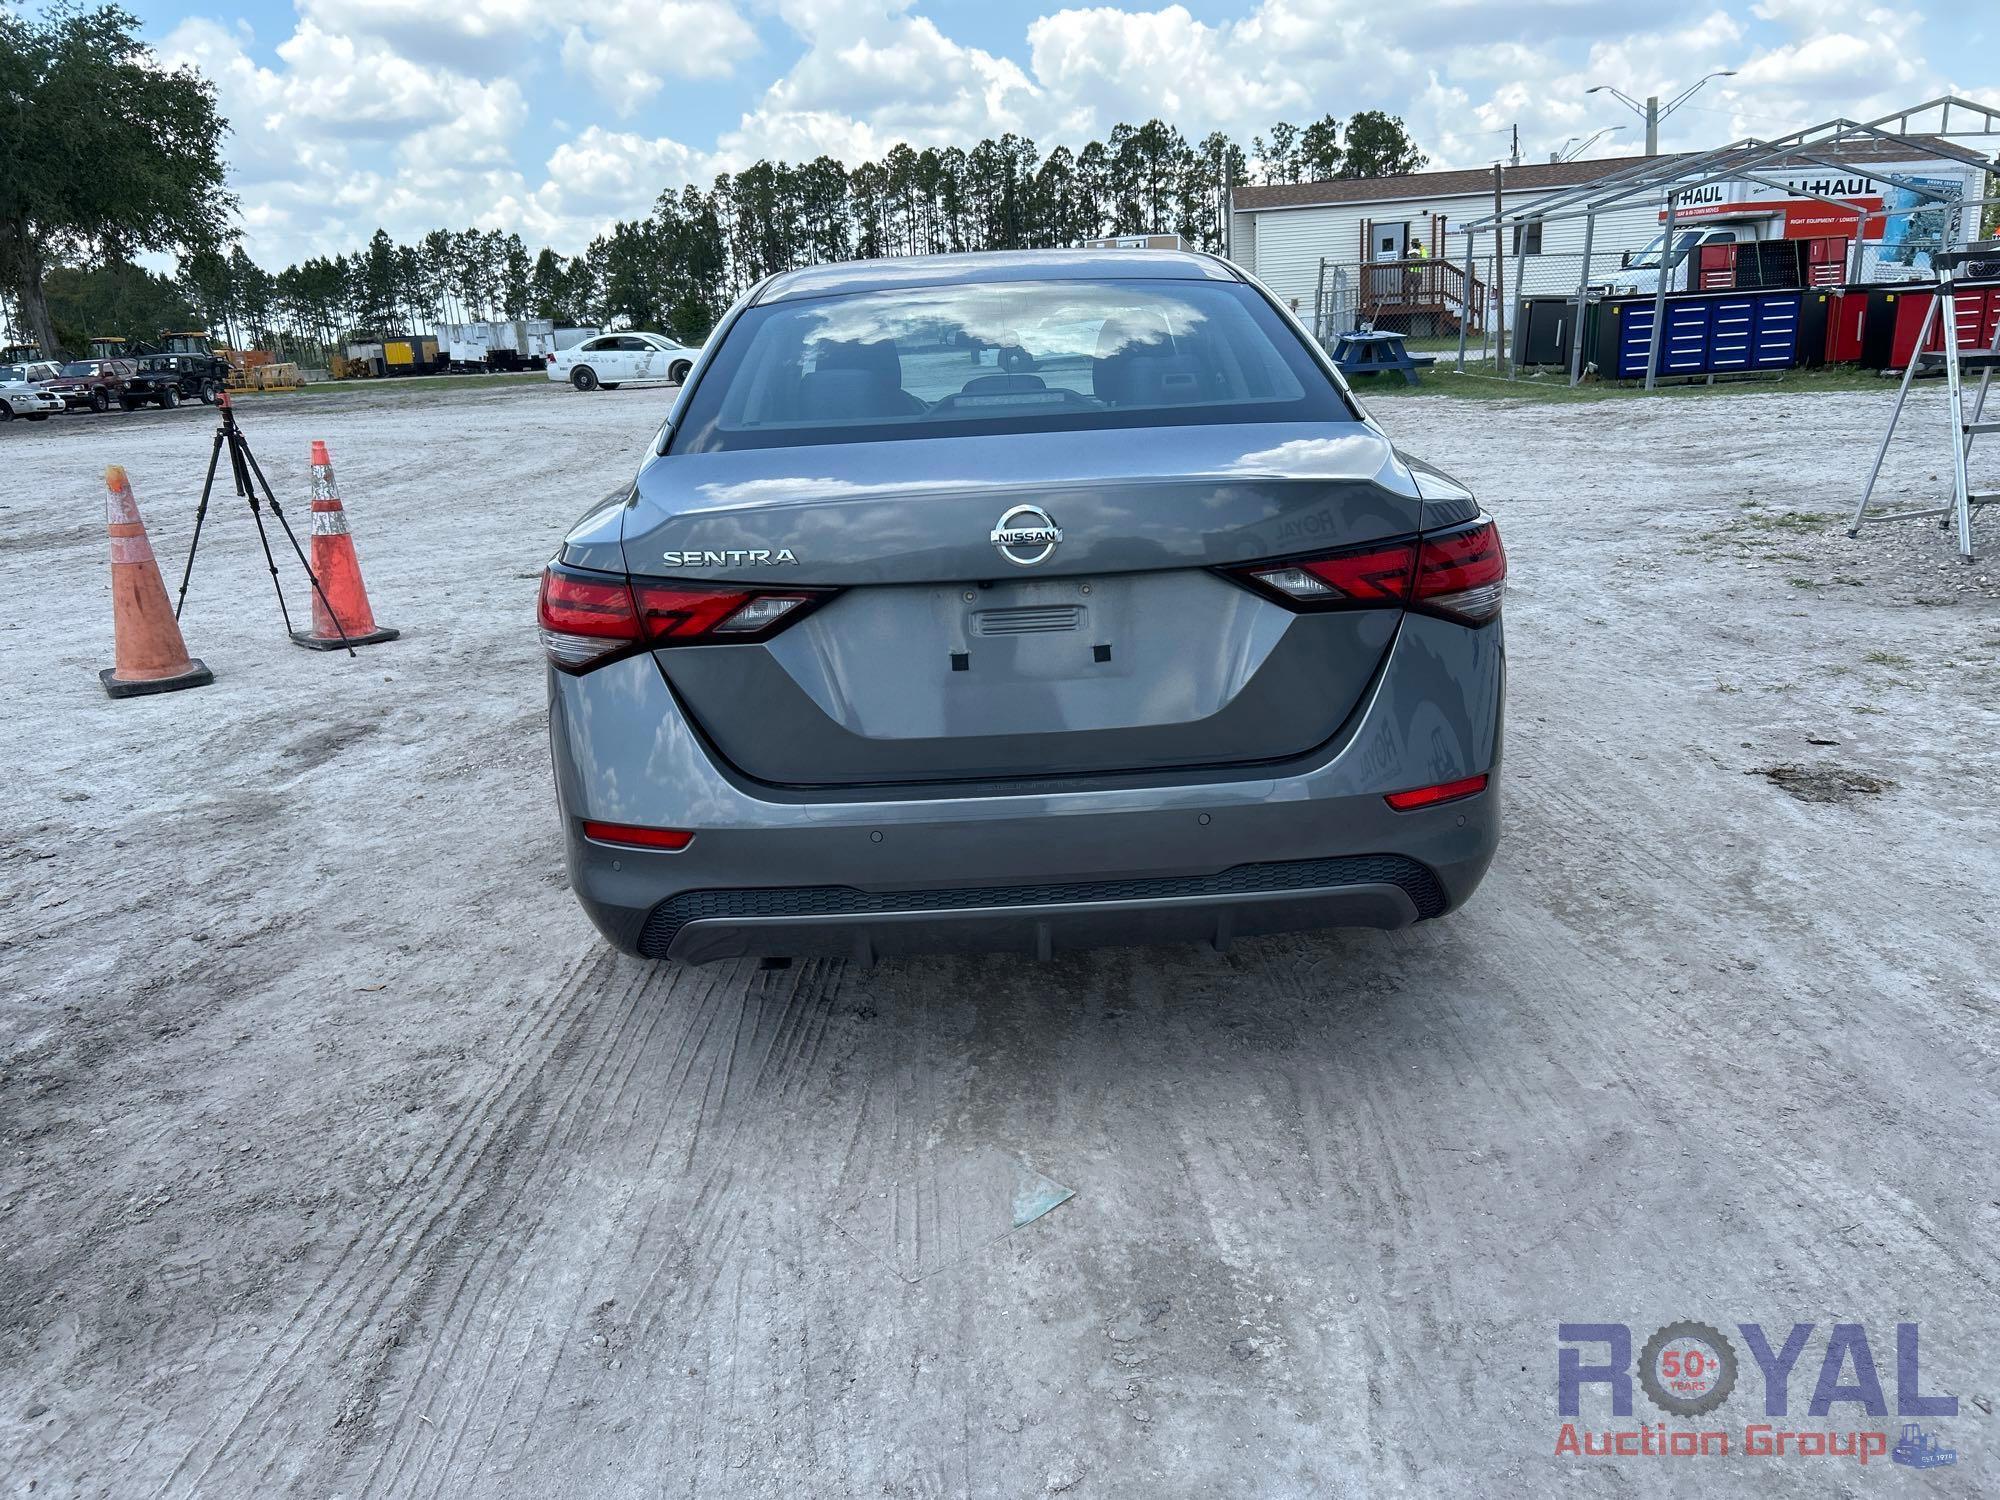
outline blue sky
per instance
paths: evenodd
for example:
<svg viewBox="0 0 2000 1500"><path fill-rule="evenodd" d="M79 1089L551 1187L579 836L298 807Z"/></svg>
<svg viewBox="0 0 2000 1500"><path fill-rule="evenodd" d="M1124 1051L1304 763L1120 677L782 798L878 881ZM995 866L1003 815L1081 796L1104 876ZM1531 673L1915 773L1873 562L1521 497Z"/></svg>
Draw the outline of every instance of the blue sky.
<svg viewBox="0 0 2000 1500"><path fill-rule="evenodd" d="M1606 125L1627 125L1592 154L1635 150L1638 122L1590 84L1666 94L1714 69L1733 68L1669 121L1666 145L1691 146L1800 126L1837 114L1863 118L1949 91L2000 103L2000 24L1990 6L1851 0L1757 0L1647 8L1605 0L1188 0L1178 5L1013 3L1003 0L431 0L126 0L163 57L194 63L215 80L235 128L227 147L248 250L269 266L359 245L378 224L406 239L438 225L502 226L570 253L615 218L642 215L658 192L764 156L798 159L826 151L854 163L895 143L962 144L1012 128L1044 145L1079 144L1118 121L1160 115L1194 137L1220 127L1245 140L1271 123L1379 107L1401 115L1438 165L1480 165L1504 153L1514 125L1531 160Z"/></svg>

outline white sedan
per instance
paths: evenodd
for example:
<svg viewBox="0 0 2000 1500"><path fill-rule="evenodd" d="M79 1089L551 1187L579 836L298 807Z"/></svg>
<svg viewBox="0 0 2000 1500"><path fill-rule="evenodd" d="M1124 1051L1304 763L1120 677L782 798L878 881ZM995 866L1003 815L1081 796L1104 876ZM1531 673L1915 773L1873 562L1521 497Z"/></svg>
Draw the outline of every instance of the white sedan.
<svg viewBox="0 0 2000 1500"><path fill-rule="evenodd" d="M681 384L701 351L652 332L629 331L599 335L547 356L547 373L550 381L567 381L580 391L614 389L625 382L666 381Z"/></svg>
<svg viewBox="0 0 2000 1500"><path fill-rule="evenodd" d="M41 375L41 367L0 365L0 422L10 421L18 415L37 422L64 410L63 400L32 382Z"/></svg>

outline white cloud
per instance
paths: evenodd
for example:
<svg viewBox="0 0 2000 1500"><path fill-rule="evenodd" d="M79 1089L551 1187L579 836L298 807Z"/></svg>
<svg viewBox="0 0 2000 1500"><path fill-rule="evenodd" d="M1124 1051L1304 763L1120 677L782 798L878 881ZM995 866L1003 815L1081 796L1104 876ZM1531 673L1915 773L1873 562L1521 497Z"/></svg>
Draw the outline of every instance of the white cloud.
<svg viewBox="0 0 2000 1500"><path fill-rule="evenodd" d="M1156 116L1174 121L1233 122L1255 120L1259 128L1288 111L1311 114L1312 92L1294 71L1274 64L1274 42L1281 46L1286 39L1269 35L1262 13L1236 25L1209 27L1176 4L1158 12L1133 13L1110 7L1062 11L1031 22L1027 34L1035 77L1064 108L1065 117L1095 135L1121 120L1141 120Z"/></svg>
<svg viewBox="0 0 2000 1500"><path fill-rule="evenodd" d="M404 55L437 66L461 69L476 66L494 66L515 56L552 23L545 0L405 0L297 0L299 14L327 35L370 35L387 42Z"/></svg>
<svg viewBox="0 0 2000 1500"><path fill-rule="evenodd" d="M1388 8L1346 0L1242 0L1234 18L1172 4L1094 3L1024 7L1004 42L975 47L953 35L955 8L910 0L599 0L579 7L524 0L294 0L281 14L274 58L243 26L184 20L159 43L169 60L194 62L213 78L236 129L227 146L251 253L273 262L357 246L377 222L405 239L441 223L498 224L572 254L615 219L645 214L659 193L765 156L797 162L825 153L854 165L899 143L963 145L1008 130L1075 147L1121 120L1167 119L1192 140L1218 128L1245 143L1275 122L1379 108L1401 115L1436 165L1477 165L1505 155L1517 126L1529 160L1609 124L1628 125L1594 154L1635 150L1639 123L1591 84L1666 97L1712 68L1735 68L1666 123L1669 149L1787 128L1843 113L1860 119L1949 89L1952 68L1975 70L1958 91L1991 94L2000 66L1992 48L1949 47L1941 15L1877 0L1716 0L1657 20L1617 0L1409 0ZM775 76L747 77L746 58L771 56L748 17L792 33L796 57Z"/></svg>
<svg viewBox="0 0 2000 1500"><path fill-rule="evenodd" d="M512 165L511 144L528 111L520 86L508 76L489 81L420 66L375 37L328 34L307 18L275 49L283 68L265 67L251 57L252 35L194 18L180 24L158 44L157 53L167 64L192 63L215 83L221 110L233 126L225 147L249 253L278 265L313 254L353 248L378 224L407 239L523 185Z"/></svg>
<svg viewBox="0 0 2000 1500"><path fill-rule="evenodd" d="M621 114L629 114L657 93L667 77L718 77L728 75L739 61L757 49L756 33L725 0L601 0L587 9L587 19L567 29L561 46L564 63L604 93L606 103Z"/></svg>

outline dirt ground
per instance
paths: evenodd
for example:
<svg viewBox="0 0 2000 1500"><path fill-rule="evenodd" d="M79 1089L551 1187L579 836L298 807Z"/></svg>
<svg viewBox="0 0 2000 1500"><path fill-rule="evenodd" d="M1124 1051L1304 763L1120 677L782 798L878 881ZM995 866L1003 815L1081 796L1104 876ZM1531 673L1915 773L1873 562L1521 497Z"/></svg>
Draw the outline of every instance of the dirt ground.
<svg viewBox="0 0 2000 1500"><path fill-rule="evenodd" d="M245 429L296 520L305 518L308 442L329 442L379 618L405 634L352 660L287 643L246 512L212 515L184 622L214 687L114 704L94 676L112 661L101 469L123 463L175 583L213 424L201 409L14 425L0 433L0 683L8 703L0 870L0 1485L34 1496L1285 1496L1861 1494L1887 1466L1824 1458L1557 1458L1558 1324L1710 1322L1818 1325L1793 1384L1793 1424L1895 1430L1894 1324L1920 1322L1925 1393L1956 1393L1956 1468L1892 1471L1906 1493L1992 1494L2000 1321L1995 892L2000 888L2000 604L1931 529L1847 543L1825 519L1849 504L1889 397L1746 395L1549 407L1428 399L1382 405L1398 438L1471 482L1502 521L1512 562L1506 837L1488 882L1465 911L1416 929L1071 956L675 970L610 955L566 893L548 773L534 577L573 516L631 472L668 393L577 394L532 383L417 395L390 389L244 402ZM1867 1325L1891 1414L1800 1416L1833 1321ZM1763 1420L1750 1360L1722 1427ZM1913 493L1941 457L1913 446L1891 461ZM1013 1202L1075 1194L1019 1228Z"/></svg>

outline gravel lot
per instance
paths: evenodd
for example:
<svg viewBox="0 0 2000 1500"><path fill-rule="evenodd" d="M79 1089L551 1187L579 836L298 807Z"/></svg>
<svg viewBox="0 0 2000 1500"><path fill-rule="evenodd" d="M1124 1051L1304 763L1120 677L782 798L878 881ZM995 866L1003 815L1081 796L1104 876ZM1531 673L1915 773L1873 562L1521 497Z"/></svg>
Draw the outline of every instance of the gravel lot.
<svg viewBox="0 0 2000 1500"><path fill-rule="evenodd" d="M565 892L548 778L533 578L574 515L629 474L668 397L642 388L585 397L530 381L518 388L384 389L245 401L242 422L295 519L304 522L309 440L329 442L379 618L406 633L351 660L289 645L242 508L212 514L184 624L213 688L113 704L94 675L112 661L100 471L124 463L174 584L213 427L201 409L15 424L0 434L0 675L9 706L0 866L0 1481L9 1495L954 1496L1860 1494L1880 1473L1832 1460L1555 1458L1558 1322L1820 1324L1793 1388L1798 1415L1833 1320L1869 1325L1893 1414L1835 1424L1894 1429L1893 1323L1922 1322L1925 1389L1959 1394L1956 1468L1892 1471L1905 1492L1992 1493L2000 1307L1994 902L2000 879L1999 557L1967 570L1921 525L1848 543L1823 518L1849 505L1890 397L1751 394L1551 407L1425 399L1381 404L1402 440L1472 482L1502 520L1513 562L1507 836L1487 885L1463 913L1413 930L1068 956L673 970L611 956ZM1075 1196L1019 1229L1009 1207L1038 1173ZM1894 460L1912 494L1944 450Z"/></svg>

